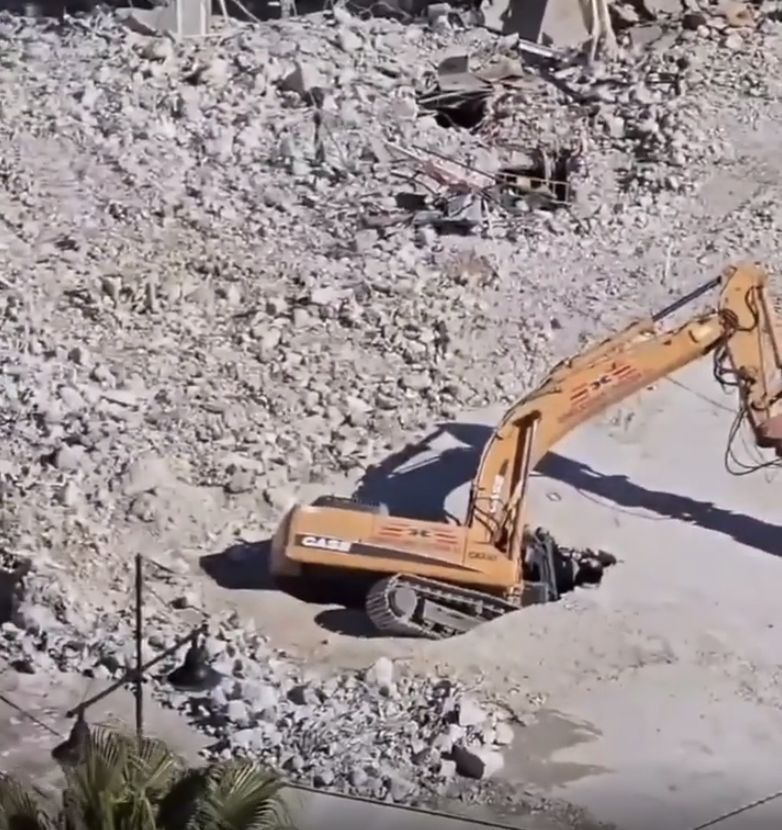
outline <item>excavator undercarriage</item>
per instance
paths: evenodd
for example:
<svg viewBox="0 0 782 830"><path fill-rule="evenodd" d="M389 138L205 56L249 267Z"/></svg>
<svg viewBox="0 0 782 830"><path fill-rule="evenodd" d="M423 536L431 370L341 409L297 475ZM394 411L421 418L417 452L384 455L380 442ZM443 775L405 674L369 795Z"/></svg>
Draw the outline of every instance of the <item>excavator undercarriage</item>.
<svg viewBox="0 0 782 830"><path fill-rule="evenodd" d="M579 551L560 547L546 531L539 529L529 536L526 551L530 558L546 563L545 570L536 565L528 568L523 591L513 600L437 580L401 574L383 577L373 584L366 595L365 611L376 629L391 636L420 637L431 639L444 639L465 633L482 624L529 605L552 601L576 587L600 582L604 568L617 562L614 556L604 551Z"/></svg>
<svg viewBox="0 0 782 830"><path fill-rule="evenodd" d="M782 453L782 363L772 308L766 296L767 273L759 265L746 263L731 268L656 314L636 322L576 356L557 364L541 384L510 407L485 444L472 485L465 522L459 524L392 516L382 506L324 495L310 505L298 505L286 513L272 541L272 572L279 584L358 579L364 586L364 608L375 628L389 635L441 639L458 635L528 605L553 601L576 586L600 582L604 569L617 561L606 551L577 551L562 547L542 528L531 532L524 521L529 474L556 442L587 420L704 356L713 357L715 380L724 387L734 387L738 394L737 418L728 440L726 467L730 458L730 445L741 424L747 424L758 447L773 450L776 457L758 466L776 464ZM718 286L722 289L716 308L694 316L675 329L662 329L661 322Z"/></svg>

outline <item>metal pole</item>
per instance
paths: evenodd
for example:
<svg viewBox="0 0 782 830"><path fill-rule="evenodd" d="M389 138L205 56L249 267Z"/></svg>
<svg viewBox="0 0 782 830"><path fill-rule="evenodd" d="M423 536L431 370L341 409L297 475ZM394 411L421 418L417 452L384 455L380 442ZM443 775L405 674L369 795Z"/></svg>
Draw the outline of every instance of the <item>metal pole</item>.
<svg viewBox="0 0 782 830"><path fill-rule="evenodd" d="M136 668L131 668L104 690L94 695L73 708L66 713L66 718L73 718L81 711L85 711L134 679L137 674ZM185 645L194 643L205 630L203 625L192 630L186 635L179 638L168 648L142 665L141 670L142 677L150 669L175 653Z"/></svg>
<svg viewBox="0 0 782 830"><path fill-rule="evenodd" d="M140 741L143 736L143 560L141 555L137 554L135 558L135 634L136 656L134 691L135 699L135 725L137 736Z"/></svg>
<svg viewBox="0 0 782 830"><path fill-rule="evenodd" d="M717 277L704 283L686 295L673 302L668 306L652 315L651 320L656 323L660 322L664 319L700 297L700 296L717 287L721 284L723 278Z"/></svg>

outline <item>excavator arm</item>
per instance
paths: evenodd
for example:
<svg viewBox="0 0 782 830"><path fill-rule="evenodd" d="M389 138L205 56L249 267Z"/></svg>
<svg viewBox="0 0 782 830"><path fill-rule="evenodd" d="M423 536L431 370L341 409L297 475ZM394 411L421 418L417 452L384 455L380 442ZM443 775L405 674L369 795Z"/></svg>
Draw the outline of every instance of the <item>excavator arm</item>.
<svg viewBox="0 0 782 830"><path fill-rule="evenodd" d="M488 542L511 558L521 550L524 520L523 509L529 473L549 450L568 433L602 411L709 353L715 356L715 377L723 384L738 387L742 417L747 420L760 447L782 448L782 417L780 411L782 364L766 291L767 275L761 267L748 263L735 266L649 318L637 322L576 357L559 363L536 390L511 407L485 446L471 490L466 522L474 539ZM696 317L674 330L659 331L659 323L720 284L722 288L717 309Z"/></svg>
<svg viewBox="0 0 782 830"><path fill-rule="evenodd" d="M533 602L555 599L560 588L552 541L540 534L524 539L524 510L530 471L561 438L604 410L704 356L713 356L716 381L737 388L739 400L737 423L747 422L757 444L782 454L782 366L771 309L766 296L767 275L758 265L741 263L655 314L642 320L555 367L541 384L511 407L485 445L473 482L465 524L457 525L389 515L381 507L330 496L291 509L282 520L271 544L272 571L278 584L303 581L311 585L358 584L367 614L377 629L386 633L439 638L461 633ZM721 286L717 307L673 329L660 325L707 292Z"/></svg>

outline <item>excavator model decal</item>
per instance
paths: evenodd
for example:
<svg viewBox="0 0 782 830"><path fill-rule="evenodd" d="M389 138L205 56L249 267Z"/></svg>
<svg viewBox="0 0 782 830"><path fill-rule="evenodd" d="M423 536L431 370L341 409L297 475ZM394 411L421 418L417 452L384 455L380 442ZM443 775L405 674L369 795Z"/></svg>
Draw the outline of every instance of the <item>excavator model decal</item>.
<svg viewBox="0 0 782 830"><path fill-rule="evenodd" d="M404 547L425 544L427 548L433 551L448 552L458 550L459 544L458 536L449 530L440 530L436 528L409 528L402 524L384 524L379 530L376 537L379 542L394 547Z"/></svg>
<svg viewBox="0 0 782 830"><path fill-rule="evenodd" d="M581 384L574 389L570 397L572 406L559 416L560 423L566 423L575 418L582 418L585 414L602 409L601 401L608 395L610 388L621 389L623 385L631 385L638 381L640 374L638 370L632 366L621 362L619 365L597 378L587 383Z"/></svg>

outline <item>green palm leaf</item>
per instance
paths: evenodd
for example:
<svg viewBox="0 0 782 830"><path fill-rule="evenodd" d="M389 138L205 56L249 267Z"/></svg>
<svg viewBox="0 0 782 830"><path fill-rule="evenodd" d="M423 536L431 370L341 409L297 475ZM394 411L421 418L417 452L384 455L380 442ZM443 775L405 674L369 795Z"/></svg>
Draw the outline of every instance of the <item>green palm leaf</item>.
<svg viewBox="0 0 782 830"><path fill-rule="evenodd" d="M77 828L100 828L104 830L118 830L116 805L124 796L125 769L128 762L128 745L121 734L97 728L90 731L90 737L83 751L83 756L78 764L65 769L67 797L64 802L68 823Z"/></svg>
<svg viewBox="0 0 782 830"><path fill-rule="evenodd" d="M233 760L192 769L161 740L142 738L97 726L92 729L80 762L64 769L66 785L62 795L62 808L56 816L43 809L45 800L10 776L0 774L0 830L289 830L288 812L282 796L284 785L280 776L246 760Z"/></svg>
<svg viewBox="0 0 782 830"><path fill-rule="evenodd" d="M201 790L195 794L187 830L281 830L290 826L287 808L281 796L284 785L278 774L260 768L249 760L231 760L212 765L201 774Z"/></svg>
<svg viewBox="0 0 782 830"><path fill-rule="evenodd" d="M66 770L68 798L65 802L65 809L70 823L77 828L99 828L103 830L155 830L156 824L157 804L181 774L185 763L161 741L153 738L141 738L103 727L94 727L91 733L80 764Z"/></svg>
<svg viewBox="0 0 782 830"><path fill-rule="evenodd" d="M158 805L180 777L185 767L183 760L177 755L161 740L145 737L140 739L134 736L127 738L131 746L126 773L125 809L129 814L129 828L157 828Z"/></svg>
<svg viewBox="0 0 782 830"><path fill-rule="evenodd" d="M126 773L127 781L137 788L143 788L149 795L157 800L170 790L186 768L183 759L171 750L163 740L147 737L139 738L133 736L125 738L130 743Z"/></svg>
<svg viewBox="0 0 782 830"><path fill-rule="evenodd" d="M53 830L55 823L54 819L42 808L40 796L34 794L18 781L12 777L5 774L0 774L0 830Z"/></svg>

